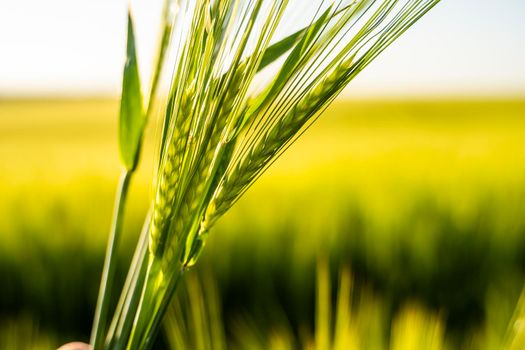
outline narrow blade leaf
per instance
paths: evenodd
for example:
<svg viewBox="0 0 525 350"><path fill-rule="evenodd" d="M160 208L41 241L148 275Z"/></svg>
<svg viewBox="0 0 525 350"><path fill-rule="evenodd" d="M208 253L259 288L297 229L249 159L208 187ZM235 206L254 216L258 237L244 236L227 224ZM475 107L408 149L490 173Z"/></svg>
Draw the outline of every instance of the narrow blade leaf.
<svg viewBox="0 0 525 350"><path fill-rule="evenodd" d="M146 118L143 107L143 100L141 91L140 80L137 61L134 36L133 21L130 13L128 13L127 54L123 75L122 95L121 100L119 123L119 144L121 160L128 171L136 169Z"/></svg>
<svg viewBox="0 0 525 350"><path fill-rule="evenodd" d="M301 29L270 46L266 50L262 58L257 71L260 71L272 63L288 51L295 46L295 45L302 37L302 36L306 31L308 27Z"/></svg>
<svg viewBox="0 0 525 350"><path fill-rule="evenodd" d="M303 37L306 32L313 26L317 25L323 21L328 13L328 10L321 17L313 23L303 28L273 44L268 47L262 57L261 62L258 67L258 71L260 71L278 59L295 46ZM349 5L333 13L330 18L332 18L338 15L348 9L352 5Z"/></svg>

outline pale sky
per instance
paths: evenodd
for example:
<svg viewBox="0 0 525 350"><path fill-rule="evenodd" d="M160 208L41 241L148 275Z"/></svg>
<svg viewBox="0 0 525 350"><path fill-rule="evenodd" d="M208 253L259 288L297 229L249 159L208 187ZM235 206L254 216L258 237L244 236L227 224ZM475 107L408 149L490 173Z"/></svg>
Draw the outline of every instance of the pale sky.
<svg viewBox="0 0 525 350"><path fill-rule="evenodd" d="M440 4L393 45L351 84L345 94L355 96L398 96L402 97L435 95L444 96L525 96L525 0L443 0ZM126 0L0 0L0 97L66 95L115 95L119 93L125 42ZM135 8L139 29L138 45L143 54L141 63L146 66L148 54L156 44L151 40L158 11L158 0L144 0L142 6Z"/></svg>

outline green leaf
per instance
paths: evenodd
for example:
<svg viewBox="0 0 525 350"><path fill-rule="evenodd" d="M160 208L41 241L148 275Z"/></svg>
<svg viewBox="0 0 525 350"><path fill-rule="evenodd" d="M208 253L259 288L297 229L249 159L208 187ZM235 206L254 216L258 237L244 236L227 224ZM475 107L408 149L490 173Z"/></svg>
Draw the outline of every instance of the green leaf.
<svg viewBox="0 0 525 350"><path fill-rule="evenodd" d="M306 31L308 27L306 27L288 36L276 43L268 47L264 53L258 68L258 71L260 71L272 63L284 54L294 46L302 37L302 36Z"/></svg>
<svg viewBox="0 0 525 350"><path fill-rule="evenodd" d="M327 20L328 11L324 11L326 12L317 20L313 23L305 27L277 42L268 47L263 55L261 61L257 70L258 72L265 68L283 55L288 51L294 47L303 37L306 32L314 26L317 26ZM352 5L348 5L332 14L330 18L331 19L348 9Z"/></svg>
<svg viewBox="0 0 525 350"><path fill-rule="evenodd" d="M123 80L121 101L119 123L119 147L121 160L128 171L133 171L137 166L143 133L146 122L146 115L143 108L143 100L141 91L140 80L137 61L134 36L133 21L130 13L128 13L127 53L123 76Z"/></svg>

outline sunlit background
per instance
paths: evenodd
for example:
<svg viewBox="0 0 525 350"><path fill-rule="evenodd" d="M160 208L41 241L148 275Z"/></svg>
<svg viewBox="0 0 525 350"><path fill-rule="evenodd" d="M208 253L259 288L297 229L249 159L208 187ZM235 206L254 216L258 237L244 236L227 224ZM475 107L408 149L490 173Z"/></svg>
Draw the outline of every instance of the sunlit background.
<svg viewBox="0 0 525 350"><path fill-rule="evenodd" d="M326 285L332 286L334 316L339 305L335 300L339 283L352 275L353 326L359 349L378 349L397 342L407 330L429 332L431 339L441 339L449 348L498 349L525 281L525 37L525 1L444 0L363 72L304 137L259 181L213 231L202 260L189 278L188 291L178 296L184 301L202 283L216 285L228 341L240 348L295 348L319 335L316 292ZM0 1L0 349L51 349L67 341L88 339L119 168L116 138L118 103L125 42L126 1L80 0ZM145 157L133 190L122 253L121 279L148 203L154 130L148 129ZM148 79L161 2L143 0L132 3L137 18L139 57L144 80ZM173 344L174 315L181 311L175 306L166 329L166 344Z"/></svg>
<svg viewBox="0 0 525 350"><path fill-rule="evenodd" d="M474 0L445 0L427 17L396 43L367 71L363 73L348 91L350 96L445 96L449 97L485 95L520 96L525 93L525 30L523 18L525 3L520 0L484 1ZM96 95L118 95L125 40L126 1L83 0L15 1L4 0L0 4L0 96ZM146 76L156 42L157 19L161 6L161 1L133 0L134 13L138 21L138 37L141 63Z"/></svg>

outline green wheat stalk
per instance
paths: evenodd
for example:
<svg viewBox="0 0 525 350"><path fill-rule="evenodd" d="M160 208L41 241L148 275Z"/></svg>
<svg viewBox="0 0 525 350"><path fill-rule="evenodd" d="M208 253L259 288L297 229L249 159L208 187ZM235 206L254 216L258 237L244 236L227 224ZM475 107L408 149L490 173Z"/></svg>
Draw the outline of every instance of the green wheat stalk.
<svg viewBox="0 0 525 350"><path fill-rule="evenodd" d="M349 82L395 40L440 1L437 0L316 0L305 3L298 0L166 0L161 21L160 43L146 110L142 113L142 98L135 55L131 15L129 20L127 68L124 73L120 137L122 159L126 169L123 189L127 190L128 179L137 166L145 121L156 110L161 114L151 209L111 326L106 330L108 292L102 287L97 315L92 340L95 349L147 349L151 347L170 300L183 273L196 262L212 226L280 155L313 123ZM310 20L298 28L290 28L296 6L311 7ZM123 201L118 200L115 218L116 238L121 230ZM110 244L106 265L113 269L116 244ZM112 277L107 273L102 284Z"/></svg>

